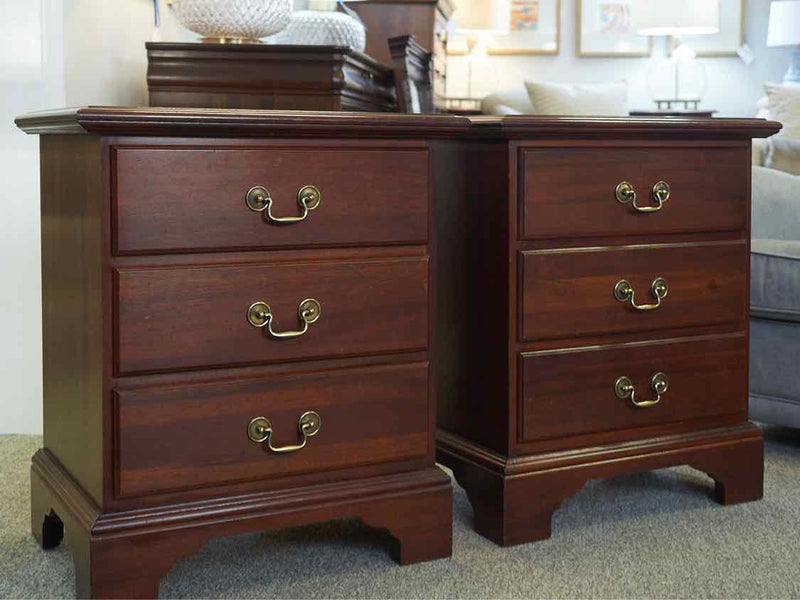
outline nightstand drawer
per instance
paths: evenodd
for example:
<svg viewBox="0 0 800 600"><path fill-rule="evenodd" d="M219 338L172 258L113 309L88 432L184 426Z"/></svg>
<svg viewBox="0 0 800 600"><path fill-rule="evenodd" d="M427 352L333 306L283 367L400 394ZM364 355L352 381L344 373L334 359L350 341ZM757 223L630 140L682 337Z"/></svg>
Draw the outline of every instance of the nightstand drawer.
<svg viewBox="0 0 800 600"><path fill-rule="evenodd" d="M539 250L520 253L521 275L520 334L523 340L555 339L602 334L644 331L737 322L746 319L747 267L747 246L745 240L688 245L677 244L579 249ZM654 290L662 282L665 287Z"/></svg>
<svg viewBox="0 0 800 600"><path fill-rule="evenodd" d="M745 334L737 334L723 337L659 342L648 342L526 353L520 356L521 382L521 434L524 442L572 435L635 428L747 411L747 348Z"/></svg>
<svg viewBox="0 0 800 600"><path fill-rule="evenodd" d="M524 238L545 238L632 235L698 231L739 230L746 225L749 187L750 153L744 146L736 147L613 147L603 148L563 147L529 148L523 151L521 168L523 176L519 235ZM640 212L635 209L633 198L621 188L620 197L628 201L623 203L617 199L616 187L626 181L636 196L635 205L646 210L657 207L653 189L660 182L666 182L670 194L657 212Z"/></svg>
<svg viewBox="0 0 800 600"><path fill-rule="evenodd" d="M267 377L236 381L198 383L189 385L116 391L117 495L130 496L286 476L424 457L428 451L428 363L411 364ZM272 431L263 442L250 440L251 433L262 439L264 432L248 425L259 416L268 420ZM317 413L301 421L319 430L311 436L300 432L301 417L308 412ZM291 450L305 440L304 448Z"/></svg>
<svg viewBox="0 0 800 600"><path fill-rule="evenodd" d="M114 203L116 222L113 251L120 254L198 250L335 246L426 242L428 235L428 153L426 148L391 149L383 148L363 149L323 145L314 149L280 148L237 149L165 147L161 148L117 147L112 155L115 167ZM257 185L262 188L251 193L249 206L247 200L248 192ZM310 185L318 191L318 205L312 192ZM286 221L308 214L303 221Z"/></svg>
<svg viewBox="0 0 800 600"><path fill-rule="evenodd" d="M144 268L120 269L116 274L117 316L117 371L123 374L193 368L251 364L373 354L427 349L428 333L428 258L401 258L366 261Z"/></svg>

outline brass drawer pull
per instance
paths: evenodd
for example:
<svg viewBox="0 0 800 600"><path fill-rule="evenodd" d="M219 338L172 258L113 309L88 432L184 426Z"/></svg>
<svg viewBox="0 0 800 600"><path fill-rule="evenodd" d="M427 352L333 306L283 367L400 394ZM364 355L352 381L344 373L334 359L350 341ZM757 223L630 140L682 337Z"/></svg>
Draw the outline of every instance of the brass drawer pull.
<svg viewBox="0 0 800 600"><path fill-rule="evenodd" d="M301 301L298 307L298 316L302 324L302 328L297 331L275 332L272 327L273 315L270 306L266 303L262 301L258 301L250 305L247 312L247 317L248 321L253 327L260 328L266 328L270 336L277 339L290 339L299 337L305 334L308 330L309 324L316 322L319 318L321 313L321 306L319 302L312 298Z"/></svg>
<svg viewBox="0 0 800 600"><path fill-rule="evenodd" d="M655 304L645 304L637 305L635 302L635 293L630 283L625 280L621 280L616 283L613 289L614 297L621 302L629 302L632 307L639 311L647 311L654 310L660 307L663 299L667 296L668 290L667 281L663 278L659 277L654 279L651 285L651 293L657 301Z"/></svg>
<svg viewBox="0 0 800 600"><path fill-rule="evenodd" d="M671 191L669 185L664 181L660 181L655 184L652 189L652 196L656 203L656 206L640 206L636 204L637 194L631 182L623 181L616 186L615 193L616 199L620 202L625 204L630 203L634 210L641 213L650 213L660 211L663 207L664 203L669 199Z"/></svg>
<svg viewBox="0 0 800 600"><path fill-rule="evenodd" d="M305 185L297 192L297 201L302 211L300 215L291 217L276 217L271 213L272 199L270 193L264 186L254 186L246 193L246 203L249 208L256 212L263 212L267 221L277 224L290 224L299 222L305 220L311 211L318 207L321 201L321 193L317 187L310 185Z"/></svg>
<svg viewBox="0 0 800 600"><path fill-rule="evenodd" d="M301 443L294 445L276 447L272 445L271 436L273 432L272 424L268 418L264 417L257 417L250 421L247 428L248 439L256 443L265 443L267 448L274 453L283 454L297 451L305 447L309 438L317 434L321 428L321 418L318 413L312 411L308 411L302 414L298 422L298 429L301 436Z"/></svg>
<svg viewBox="0 0 800 600"><path fill-rule="evenodd" d="M634 406L641 408L645 408L654 406L660 402L662 396L668 389L669 381L667 375L661 372L657 372L651 379L651 388L656 395L656 400L651 400L637 401L635 395L635 390L631 379L626 376L619 377L616 381L614 388L616 396L621 399L630 399Z"/></svg>

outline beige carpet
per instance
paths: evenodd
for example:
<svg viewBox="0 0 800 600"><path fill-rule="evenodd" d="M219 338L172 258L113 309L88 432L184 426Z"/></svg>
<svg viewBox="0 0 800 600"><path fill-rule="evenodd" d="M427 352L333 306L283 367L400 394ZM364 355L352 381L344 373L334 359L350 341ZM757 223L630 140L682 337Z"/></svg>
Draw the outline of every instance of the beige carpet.
<svg viewBox="0 0 800 600"><path fill-rule="evenodd" d="M685 467L591 483L564 504L554 517L554 537L549 541L502 549L471 531L472 511L461 489L455 494L453 559L400 568L388 556L384 535L356 523L335 523L216 540L192 557L181 561L161 582L161 597L314 598L426 598L723 597L800 598L800 431L767 427L765 500L758 502L722 508L711 500L713 484L709 477ZM0 598L75 597L71 556L62 548L46 552L39 550L29 532L28 458L42 442L35 436L0 436Z"/></svg>

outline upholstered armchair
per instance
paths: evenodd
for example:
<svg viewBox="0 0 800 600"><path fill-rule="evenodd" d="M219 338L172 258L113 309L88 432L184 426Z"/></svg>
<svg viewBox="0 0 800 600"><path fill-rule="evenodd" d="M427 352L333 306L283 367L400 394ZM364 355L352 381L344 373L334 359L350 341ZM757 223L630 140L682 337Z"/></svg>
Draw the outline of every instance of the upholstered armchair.
<svg viewBox="0 0 800 600"><path fill-rule="evenodd" d="M750 419L800 428L800 177L772 169L754 166L752 181L751 315L750 390Z"/></svg>

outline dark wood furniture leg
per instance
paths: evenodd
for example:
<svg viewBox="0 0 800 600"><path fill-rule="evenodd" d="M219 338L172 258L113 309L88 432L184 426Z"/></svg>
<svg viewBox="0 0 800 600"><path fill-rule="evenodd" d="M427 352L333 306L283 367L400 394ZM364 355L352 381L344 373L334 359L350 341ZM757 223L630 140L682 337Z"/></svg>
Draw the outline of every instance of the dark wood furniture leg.
<svg viewBox="0 0 800 600"><path fill-rule="evenodd" d="M708 474L715 482L715 499L722 504L731 504L761 499L763 492L763 442L761 432L754 424L746 423L731 427L640 441L625 447L614 445L577 451L556 452L510 459L476 445L461 437L440 431L437 442L439 462L451 468L459 484L466 490L474 511L475 530L501 546L507 546L547 539L551 536L551 517L565 499L577 492L589 480L682 465L689 465Z"/></svg>
<svg viewBox="0 0 800 600"><path fill-rule="evenodd" d="M253 494L231 502L229 498L117 513L104 513L75 483L47 450L40 450L34 457L31 470L32 532L43 548L53 548L64 538L74 558L77 597L104 598L149 598L158 596L159 581L179 559L195 553L208 541L216 537L301 525L327 520L360 518L368 525L388 530L396 542L391 554L402 565L448 557L452 554L451 512L452 508L452 490L449 477L438 468L319 486L307 494L291 490Z"/></svg>

